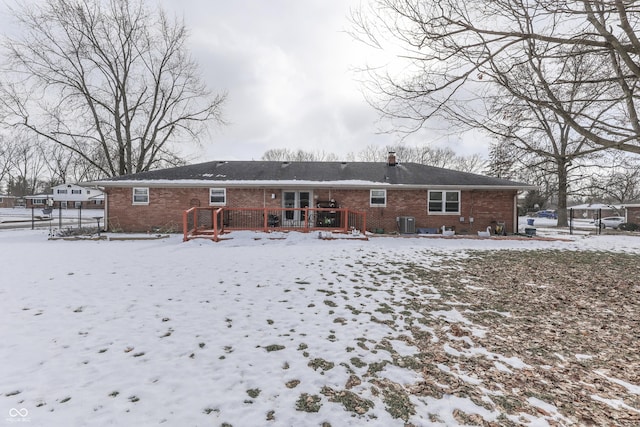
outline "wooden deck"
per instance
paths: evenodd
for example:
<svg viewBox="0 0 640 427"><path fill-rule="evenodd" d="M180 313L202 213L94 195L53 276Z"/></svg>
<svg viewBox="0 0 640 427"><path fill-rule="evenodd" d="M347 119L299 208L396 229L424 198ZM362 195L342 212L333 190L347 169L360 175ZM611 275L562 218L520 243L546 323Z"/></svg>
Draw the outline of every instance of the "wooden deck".
<svg viewBox="0 0 640 427"><path fill-rule="evenodd" d="M299 231L303 232L320 231L327 231L341 233L347 233L356 230L364 235L366 230L366 213L343 208L263 208L193 207L183 212L183 227L184 241L199 238L205 238L218 241L225 232L237 230L270 231Z"/></svg>

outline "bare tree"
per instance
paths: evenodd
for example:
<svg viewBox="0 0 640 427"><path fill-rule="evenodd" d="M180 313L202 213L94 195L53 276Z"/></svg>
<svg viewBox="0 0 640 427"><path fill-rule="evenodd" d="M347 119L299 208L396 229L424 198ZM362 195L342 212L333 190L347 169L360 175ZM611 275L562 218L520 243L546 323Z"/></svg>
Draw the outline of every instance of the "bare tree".
<svg viewBox="0 0 640 427"><path fill-rule="evenodd" d="M49 144L41 144L42 157L47 169L47 175L53 185L69 182L75 183L99 179L101 176L101 172L94 167L82 157L72 152L59 145Z"/></svg>
<svg viewBox="0 0 640 427"><path fill-rule="evenodd" d="M433 148L427 145L416 146L412 146L404 144L397 144L384 147L369 146L358 153L356 157L362 161L370 161L377 162L386 161L389 152L395 152L398 160L402 163L415 163L457 170L472 173L479 173L484 167L485 162L480 155L476 154L466 156L462 155L458 155L450 148Z"/></svg>
<svg viewBox="0 0 640 427"><path fill-rule="evenodd" d="M640 124L637 111L638 83L640 76L640 41L636 34L640 31L640 6L637 2L618 0L533 0L524 2L509 0L448 0L430 1L408 0L375 0L369 10L358 10L352 13L357 37L374 47L393 51L397 58L392 67L368 68L371 100L385 116L409 124L408 132L418 130L431 118L442 116L470 126L465 119L486 117L485 101L502 95L495 88L507 88L518 80L520 90L510 94L526 102L552 112L571 128L577 135L602 147L640 153ZM565 73L562 64L576 56L592 66L590 74L571 76ZM566 97L576 85L580 88L580 95L593 101L588 108L581 110L567 108L574 100ZM521 64L531 62L530 58L537 59L527 74L522 73Z"/></svg>
<svg viewBox="0 0 640 427"><path fill-rule="evenodd" d="M44 182L43 177L45 175L46 167L41 150L36 140L30 140L23 132L14 136L8 144L8 148L10 152L10 169L8 173L9 189L12 195L22 196L31 195L44 190L42 183Z"/></svg>
<svg viewBox="0 0 640 427"><path fill-rule="evenodd" d="M574 130L565 118L567 114L574 120L593 106L593 99L584 96L581 80L593 70L593 65L584 63L584 57L577 56L568 58L562 66L562 75L570 77L574 83L563 86L568 93L564 93L566 115L559 115L553 110L529 101L518 95L521 91L529 89L518 81L503 82L503 91L507 90L509 95L494 98L491 109L493 114L481 122L476 123L474 127L481 128L500 139L512 155L527 159L529 163L522 166L528 169L540 169L555 177L556 188L554 194L558 204L558 226L567 226L567 202L570 182L578 176L573 173L582 167L581 160L590 158L605 148L601 145L595 144ZM534 74L539 65L537 58L529 54L527 61L516 67L523 76Z"/></svg>
<svg viewBox="0 0 640 427"><path fill-rule="evenodd" d="M617 204L623 204L640 200L640 159L636 156L622 155L619 153L611 153L606 158L595 167L590 167L588 194L595 195L601 201Z"/></svg>
<svg viewBox="0 0 640 427"><path fill-rule="evenodd" d="M387 160L388 150L382 149L378 146L370 144L361 150L356 154L352 154L351 157L360 161L367 162L379 162Z"/></svg>
<svg viewBox="0 0 640 427"><path fill-rule="evenodd" d="M8 178L11 171L12 163L14 154L12 148L8 142L6 138L0 135L0 195L2 192L2 184Z"/></svg>
<svg viewBox="0 0 640 427"><path fill-rule="evenodd" d="M486 161L481 155L477 154L473 154L466 156L457 156L453 165L453 169L465 172L474 173L481 173L486 167Z"/></svg>
<svg viewBox="0 0 640 427"><path fill-rule="evenodd" d="M379 162L387 162L388 152L394 151L399 162L410 163L419 163L438 167L447 168L473 173L477 173L483 169L484 161L480 155L462 156L457 155L451 148L433 148L426 146L411 146L402 144L383 147L370 145L357 153L349 153L345 158L350 161ZM313 152L301 150L273 149L267 150L260 159L268 161L338 161L339 157L335 154L322 151Z"/></svg>
<svg viewBox="0 0 640 427"><path fill-rule="evenodd" d="M272 149L268 150L262 155L261 159L267 161L333 161L337 160L337 156L331 153L327 153L323 151L316 151L314 152L302 150L292 150L285 148L281 149Z"/></svg>
<svg viewBox="0 0 640 427"><path fill-rule="evenodd" d="M610 176L606 182L604 187L605 193L614 203L627 203L640 200L640 170L636 167L625 169Z"/></svg>
<svg viewBox="0 0 640 427"><path fill-rule="evenodd" d="M445 168L447 167L451 167L455 164L457 156L455 152L450 148L434 148L424 145L415 148L413 158L410 157L411 161L422 164Z"/></svg>
<svg viewBox="0 0 640 427"><path fill-rule="evenodd" d="M0 87L1 121L15 127L22 127L78 156L105 176L116 176L148 170L178 161L176 143L196 140L210 121L221 124L221 109L225 95L214 95L202 84L197 65L186 50L187 30L182 22L169 19L161 9L152 12L145 5L144 0L45 0L11 11L22 29L20 38L8 38L3 43L9 61L2 73L3 83Z"/></svg>
<svg viewBox="0 0 640 427"><path fill-rule="evenodd" d="M504 138L494 141L489 148L489 158L485 172L487 175L510 180L521 179L521 176L518 172L518 154L514 147L510 144L508 138Z"/></svg>
<svg viewBox="0 0 640 427"><path fill-rule="evenodd" d="M63 147L58 145L52 145L48 147L41 147L41 150L44 163L49 173L48 174L53 185L64 183L69 181L69 177L72 166L77 161L77 156L75 156Z"/></svg>

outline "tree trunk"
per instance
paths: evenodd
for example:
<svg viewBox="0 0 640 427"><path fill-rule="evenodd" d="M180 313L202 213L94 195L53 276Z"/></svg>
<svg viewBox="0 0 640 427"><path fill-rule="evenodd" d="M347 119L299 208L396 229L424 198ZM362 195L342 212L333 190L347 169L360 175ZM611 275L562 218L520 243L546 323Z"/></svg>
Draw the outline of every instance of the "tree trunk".
<svg viewBox="0 0 640 427"><path fill-rule="evenodd" d="M558 159L557 164L558 186L558 201L557 212L558 216L557 223L557 227L568 227L567 205L568 183L568 171L567 171L569 164L565 159Z"/></svg>

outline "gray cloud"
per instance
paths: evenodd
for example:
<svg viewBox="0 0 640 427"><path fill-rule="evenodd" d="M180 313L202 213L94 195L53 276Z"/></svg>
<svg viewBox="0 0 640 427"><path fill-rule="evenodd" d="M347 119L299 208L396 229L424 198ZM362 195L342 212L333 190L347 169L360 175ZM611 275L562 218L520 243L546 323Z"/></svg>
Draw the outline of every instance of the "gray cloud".
<svg viewBox="0 0 640 427"><path fill-rule="evenodd" d="M359 0L158 0L158 4L170 14L183 19L190 30L190 47L192 55L199 63L203 77L212 91L229 93L224 115L229 126L212 130L199 151L190 154L199 160L226 159L257 159L267 150L275 148L322 150L343 157L373 144L383 146L400 142L400 136L378 133L377 114L365 100L353 69L362 66L372 53L345 32L349 27L348 16L350 8L359 5ZM423 131L406 139L407 144L421 144L441 140L441 130ZM458 140L464 151L478 152L469 141ZM0 26L7 23L6 6L0 5Z"/></svg>
<svg viewBox="0 0 640 427"><path fill-rule="evenodd" d="M214 133L213 141L206 147L205 156L219 158L257 158L270 148L322 150L344 156L367 145L389 139L375 134L376 113L366 102L351 70L364 55L363 47L347 34L349 7L357 5L357 1L335 0L218 1L188 0L179 2L163 1L163 7L184 18L191 31L192 53L202 66L204 78L212 89L229 91L225 117L230 125Z"/></svg>

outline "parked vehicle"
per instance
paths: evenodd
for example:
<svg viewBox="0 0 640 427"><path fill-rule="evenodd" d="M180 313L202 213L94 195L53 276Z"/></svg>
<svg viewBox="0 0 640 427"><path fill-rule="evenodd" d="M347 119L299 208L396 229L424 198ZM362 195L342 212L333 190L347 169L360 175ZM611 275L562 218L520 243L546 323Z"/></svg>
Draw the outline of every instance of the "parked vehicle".
<svg viewBox="0 0 640 427"><path fill-rule="evenodd" d="M602 230L603 229L607 228L618 229L619 225L626 222L625 218L623 217L615 216L617 217L606 217L594 221L594 224L596 227L601 225Z"/></svg>
<svg viewBox="0 0 640 427"><path fill-rule="evenodd" d="M542 210L537 212L537 217L542 218L558 219L557 218L557 211L553 210Z"/></svg>

